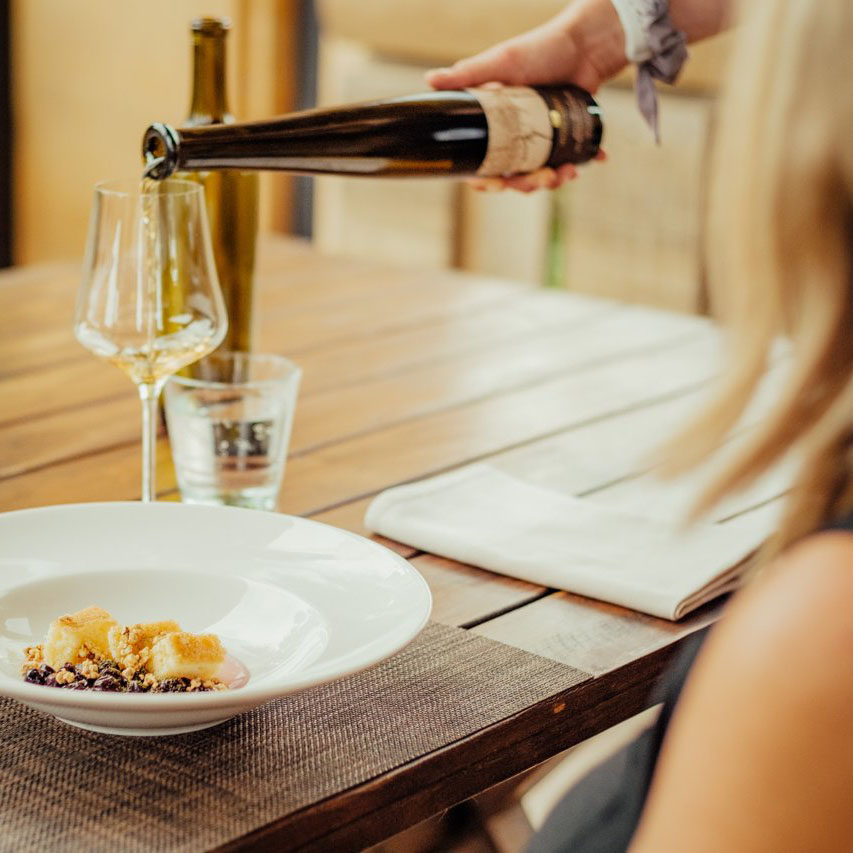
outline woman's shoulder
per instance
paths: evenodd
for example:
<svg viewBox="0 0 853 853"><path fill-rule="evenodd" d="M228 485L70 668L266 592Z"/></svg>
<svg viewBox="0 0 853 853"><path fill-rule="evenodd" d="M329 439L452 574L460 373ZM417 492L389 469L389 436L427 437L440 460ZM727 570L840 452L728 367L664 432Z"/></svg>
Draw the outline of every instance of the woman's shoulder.
<svg viewBox="0 0 853 853"><path fill-rule="evenodd" d="M853 532L827 531L809 536L777 559L734 605L721 624L721 633L737 644L750 640L756 656L745 661L773 667L782 652L794 661L816 663L843 643L849 651L853 646ZM840 687L853 689L853 679L845 679Z"/></svg>
<svg viewBox="0 0 853 853"><path fill-rule="evenodd" d="M830 849L849 831L849 791L853 784L853 666L849 663L853 646L853 534L828 531L808 538L783 556L732 602L699 654L685 686L664 743L648 803L634 850L654 850L665 839L696 851L718 849Z"/></svg>
<svg viewBox="0 0 853 853"><path fill-rule="evenodd" d="M793 713L800 697L808 704L810 720L816 718L812 701L817 696L843 703L853 702L853 671L846 666L846 659L853 648L853 532L827 531L810 536L778 558L747 588L734 598L699 655L698 673L717 691L731 691L741 688L767 703L779 703ZM848 718L853 729L852 712Z"/></svg>
<svg viewBox="0 0 853 853"><path fill-rule="evenodd" d="M800 739L811 733L822 737L820 727L838 715L853 737L853 668L849 663L853 646L853 533L832 531L811 535L775 560L751 586L735 597L701 653L697 675L718 698L729 696L733 709L778 721L778 729L771 727L768 733L785 739L796 730Z"/></svg>
<svg viewBox="0 0 853 853"><path fill-rule="evenodd" d="M706 675L715 690L741 690L752 695L767 710L776 706L781 722L794 724L794 716L802 714L800 724L812 729L822 718L841 709L853 735L853 669L847 664L853 645L853 533L832 531L811 535L776 560L750 587L735 599L708 642Z"/></svg>

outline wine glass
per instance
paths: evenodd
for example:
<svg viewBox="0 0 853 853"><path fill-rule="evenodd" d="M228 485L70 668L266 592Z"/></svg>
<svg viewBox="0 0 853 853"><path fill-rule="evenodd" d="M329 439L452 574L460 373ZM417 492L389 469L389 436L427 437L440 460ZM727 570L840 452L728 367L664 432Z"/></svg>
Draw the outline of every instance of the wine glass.
<svg viewBox="0 0 853 853"><path fill-rule="evenodd" d="M168 376L213 351L222 341L227 329L227 317L213 258L202 186L188 181L170 179L163 181L144 180L136 185L107 182L96 185L84 263L75 316L74 335L83 346L125 371L137 386L142 406L143 457L142 502L155 501L156 426L158 397Z"/></svg>

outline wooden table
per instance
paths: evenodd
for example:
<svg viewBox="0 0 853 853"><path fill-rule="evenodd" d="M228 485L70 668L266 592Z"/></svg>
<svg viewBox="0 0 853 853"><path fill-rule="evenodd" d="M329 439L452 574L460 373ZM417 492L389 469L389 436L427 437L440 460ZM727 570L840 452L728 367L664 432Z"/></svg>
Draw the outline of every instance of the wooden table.
<svg viewBox="0 0 853 853"><path fill-rule="evenodd" d="M656 488L638 462L637 448L662 435L697 402L714 369L717 335L707 322L459 274L397 270L362 262L324 257L297 241L267 240L259 259L259 349L286 354L304 367L304 379L279 509L361 532L365 506L382 489L483 458L578 495L589 495L614 506L674 513L684 493ZM581 683L485 730L295 814L285 814L230 847L262 842L342 849L380 840L522 771L645 708L653 682L680 641L715 617L713 605L676 624L504 577L389 542L422 572L434 593L434 619L570 665L586 674ZM120 372L89 355L71 337L71 320L77 283L77 264L55 264L0 273L0 511L67 502L137 499L140 493L139 405L133 387ZM161 499L178 499L166 442L159 443L158 489ZM730 524L769 496L752 493L726 512Z"/></svg>

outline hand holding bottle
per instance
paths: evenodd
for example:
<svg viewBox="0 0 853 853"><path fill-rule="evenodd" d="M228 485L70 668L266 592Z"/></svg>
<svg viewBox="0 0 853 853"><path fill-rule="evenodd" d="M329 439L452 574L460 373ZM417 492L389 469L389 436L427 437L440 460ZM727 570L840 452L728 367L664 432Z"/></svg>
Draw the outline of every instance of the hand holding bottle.
<svg viewBox="0 0 853 853"><path fill-rule="evenodd" d="M437 89L460 89L494 82L510 85L540 85L572 83L593 93L606 81L626 66L624 34L617 14L610 0L579 0L542 26L494 46L474 56L460 61L451 67L430 71L427 75L427 83ZM493 191L508 188L528 192L543 188L554 189L577 176L576 166L568 164L557 169L543 168L529 174L503 178L474 179L470 184L476 188ZM597 159L605 159L602 151Z"/></svg>
<svg viewBox="0 0 853 853"><path fill-rule="evenodd" d="M436 89L456 89L487 84L530 85L557 85L574 84L594 94L601 85L628 65L626 34L613 0L574 0L562 12L546 23L528 32L498 44L472 57L459 61L451 67L428 71L427 82ZM719 33L729 24L732 0L669 0L666 10L673 27L684 34L690 43ZM577 170L572 164L555 169L543 168L527 174L504 178L475 179L470 184L484 190L516 189L525 193L544 188L554 189L577 176ZM654 5L652 0L641 0L650 6ZM597 159L604 159L604 152L599 152Z"/></svg>

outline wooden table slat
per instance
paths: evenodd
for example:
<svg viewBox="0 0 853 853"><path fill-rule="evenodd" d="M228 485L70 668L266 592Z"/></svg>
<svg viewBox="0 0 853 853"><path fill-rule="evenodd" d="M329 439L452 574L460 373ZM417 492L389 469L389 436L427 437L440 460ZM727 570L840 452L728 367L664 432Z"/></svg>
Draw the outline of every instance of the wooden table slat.
<svg viewBox="0 0 853 853"><path fill-rule="evenodd" d="M691 390L710 378L715 368L701 358L709 354L706 340L659 352L650 352L616 364L607 364L584 372L504 394L351 438L290 460L290 472L300 481L300 487L285 494L279 509L296 514L320 511L345 501L365 497L391 485L402 483L490 456L494 453L598 420L602 420Z"/></svg>
<svg viewBox="0 0 853 853"><path fill-rule="evenodd" d="M523 290L516 297L480 311L441 318L401 331L392 331L301 354L297 359L304 372L300 390L300 402L313 395L402 372L491 346L502 346L507 342L541 335L543 331L559 328L565 330L612 312L613 306L590 305L588 300L554 300L551 291ZM78 346L80 356L8 376L0 380L0 425L60 412L135 393L127 377L113 366L90 355ZM280 337L277 325L262 316L259 324L263 336ZM72 338L70 327L59 331L69 342ZM280 348L279 354L290 355L286 348ZM267 324L271 332L263 334Z"/></svg>
<svg viewBox="0 0 853 853"><path fill-rule="evenodd" d="M326 444L424 415L496 396L513 390L529 388L554 379L563 379L608 362L642 358L649 349L657 350L686 340L683 330L668 334L653 324L639 326L629 317L617 313L598 320L592 319L568 333L561 329L505 345L489 359L489 351L480 350L446 361L416 367L389 377L364 382L303 400L294 428L292 444L294 453L303 453Z"/></svg>
<svg viewBox="0 0 853 853"><path fill-rule="evenodd" d="M462 287L459 274L404 271L381 267L357 276L346 259L331 259L312 253L299 259L310 266L301 272L303 301L294 307L294 286L287 287L287 275L258 274L259 315L265 322L259 333L258 347L295 354L323 347L434 322L455 314L472 312L518 298L520 289L505 282L478 280ZM0 292L0 315L3 319L4 336L0 337L0 377L90 357L71 335L76 292L79 281L78 264L72 270L49 267L25 288L10 287Z"/></svg>
<svg viewBox="0 0 853 853"><path fill-rule="evenodd" d="M475 633L575 667L599 676L613 671L655 651L665 648L713 622L719 614L720 603L711 603L678 622L669 622L617 606L564 592L558 592L530 603L472 629Z"/></svg>
<svg viewBox="0 0 853 853"><path fill-rule="evenodd" d="M546 588L520 580L504 576L429 554L415 556L412 562L428 582L433 596L433 620L446 624L465 627L490 619L508 610L522 606L546 594Z"/></svg>
<svg viewBox="0 0 853 853"><path fill-rule="evenodd" d="M700 358L708 351L708 342L701 340L633 357L628 363L606 364L575 375L550 381L530 389L522 389L345 440L337 444L289 461L280 509L296 514L315 513L373 494L385 487L437 472L443 468L490 455L595 422L619 418L702 386ZM56 464L0 482L0 503L10 508L94 499L135 499L138 495L136 472L123 469L138 466L139 445L128 445ZM176 486L165 442L158 444L160 489L167 490ZM54 429L52 435L70 440L80 422L69 415L64 429ZM122 401L128 415L122 422L127 435L136 432L135 415L129 414L136 401ZM30 449L23 440L16 452L23 454L48 452L39 436ZM104 469L112 472L107 481L100 475ZM662 374L662 364L675 364ZM714 370L705 365L706 376Z"/></svg>
<svg viewBox="0 0 853 853"><path fill-rule="evenodd" d="M624 319L611 331L609 323L587 323L578 334L600 342L600 350L591 345L588 353L576 345L568 346L563 331L518 342L507 356L514 367L502 371L499 362L485 358L480 350L460 358L459 363L439 362L397 373L392 378L367 381L349 388L301 398L291 446L292 452L299 452L389 423L470 400L567 369L578 360L595 360L596 352L611 353L613 346L608 335L624 333ZM87 360L97 368L86 371L91 382L74 385L63 384L82 380L77 363L40 375L28 385L28 376L14 377L0 396L0 412L15 419L4 426L0 417L0 477L5 477L84 453L127 442L134 438L128 428L138 417L138 400L130 382L118 371L93 359ZM37 421L22 416L12 396L26 386L23 396L31 414L35 405L56 405L46 387L46 382L63 382L61 394L65 400L73 399L73 387L81 399L71 407L48 413L42 412ZM101 388L106 375L109 388L122 392L113 398L85 403L85 389ZM646 337L649 342L658 340L657 329L650 330ZM74 442L58 440L66 430ZM483 362L494 367L484 371ZM115 379L124 380L116 386Z"/></svg>

